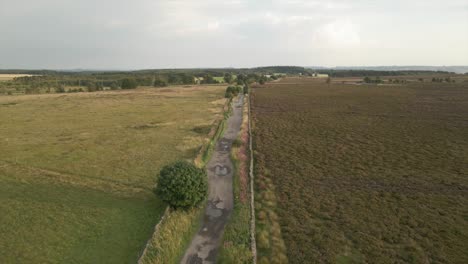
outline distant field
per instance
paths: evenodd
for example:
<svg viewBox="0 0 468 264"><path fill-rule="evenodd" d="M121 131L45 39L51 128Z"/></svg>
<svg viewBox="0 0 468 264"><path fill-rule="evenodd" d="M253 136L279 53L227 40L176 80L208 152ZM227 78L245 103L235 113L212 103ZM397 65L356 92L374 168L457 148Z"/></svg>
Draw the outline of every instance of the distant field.
<svg viewBox="0 0 468 264"><path fill-rule="evenodd" d="M212 78L220 83L225 83L224 76L215 76ZM233 80L236 80L237 78L237 76L235 75L233 75Z"/></svg>
<svg viewBox="0 0 468 264"><path fill-rule="evenodd" d="M305 78L285 78L279 82L253 89L254 142L257 155L257 177L272 179L278 204L276 210L290 263L468 263L468 150L468 83L411 83L396 86L354 85L328 84L324 80ZM268 253L268 242L260 250L260 256ZM257 191L264 189L266 185L257 185ZM264 219L264 213L256 218ZM261 207L256 214L263 213Z"/></svg>
<svg viewBox="0 0 468 264"><path fill-rule="evenodd" d="M13 80L14 78L21 77L33 76L34 75L26 74L0 74L0 81L4 81Z"/></svg>
<svg viewBox="0 0 468 264"><path fill-rule="evenodd" d="M213 121L222 112L224 86L195 86L190 87L172 87L165 89L141 89L113 92L10 96L0 97L0 263L135 263L139 255L164 209L164 205L155 198L151 190L160 167L177 159L192 159L200 147L207 139L207 134Z"/></svg>
<svg viewBox="0 0 468 264"><path fill-rule="evenodd" d="M221 83L225 83L224 78L223 76L216 76L214 77L213 78L213 79Z"/></svg>

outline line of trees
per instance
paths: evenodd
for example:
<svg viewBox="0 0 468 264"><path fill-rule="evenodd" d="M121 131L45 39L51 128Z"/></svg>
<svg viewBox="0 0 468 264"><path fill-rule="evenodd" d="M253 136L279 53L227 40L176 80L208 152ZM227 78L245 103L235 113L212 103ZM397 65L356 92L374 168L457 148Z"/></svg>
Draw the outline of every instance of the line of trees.
<svg viewBox="0 0 468 264"><path fill-rule="evenodd" d="M433 77L431 81L433 82L437 82L441 83L445 81L445 82L452 83L450 82L455 82L455 80L453 80L449 77L443 78L439 78Z"/></svg>
<svg viewBox="0 0 468 264"><path fill-rule="evenodd" d="M173 70L150 70L130 72L67 72L47 71L31 72L38 74L42 73L44 75L39 75L19 77L9 81L0 83L0 91L10 91L15 90L19 92L35 93L64 92L76 92L87 91L91 92L104 90L131 89L141 86L163 87L169 85L217 84L221 81L213 76L222 76L223 81L229 84L236 84L241 86L245 86L256 82L262 84L270 80L274 80L278 77L274 74L281 71L295 73L305 71L300 67L264 67L266 68L244 69L235 69L231 70L223 69L211 69L205 70L201 69Z"/></svg>
<svg viewBox="0 0 468 264"><path fill-rule="evenodd" d="M383 83L383 79L382 81L378 75L375 79L371 79L371 78L367 76L362 80L366 83L377 83L375 84Z"/></svg>
<svg viewBox="0 0 468 264"><path fill-rule="evenodd" d="M228 86L225 93L225 98L232 98L236 96L242 91L242 87L240 86Z"/></svg>

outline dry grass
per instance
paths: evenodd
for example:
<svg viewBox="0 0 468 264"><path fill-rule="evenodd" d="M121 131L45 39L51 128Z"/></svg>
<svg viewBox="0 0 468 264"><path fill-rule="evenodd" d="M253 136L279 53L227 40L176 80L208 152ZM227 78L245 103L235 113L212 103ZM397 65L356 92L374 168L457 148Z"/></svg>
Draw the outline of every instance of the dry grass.
<svg viewBox="0 0 468 264"><path fill-rule="evenodd" d="M0 197L3 201L0 205L0 263L94 263L106 261L112 263L135 262L166 206L157 200L151 191L160 167L179 159L192 159L210 135L194 132L195 127L212 124L222 110L222 104L213 104L223 97L225 87L217 86L185 87L171 87L171 92L148 88L125 91L67 94L29 95L0 97ZM217 114L208 110L218 107ZM180 147L187 142L190 147Z"/></svg>
<svg viewBox="0 0 468 264"><path fill-rule="evenodd" d="M7 81L15 79L13 78L24 77L36 76L38 75L22 74L0 74L0 81Z"/></svg>
<svg viewBox="0 0 468 264"><path fill-rule="evenodd" d="M189 210L171 210L160 224L159 231L151 239L145 255L140 262L142 264L154 264L177 263L180 259L187 244L190 243L193 233L197 228L204 208L194 208Z"/></svg>
<svg viewBox="0 0 468 264"><path fill-rule="evenodd" d="M186 248L189 244L194 235L199 228L200 219L203 215L204 207L197 207L189 210L169 210L164 220L159 225L158 231L154 232L149 242L144 255L140 258L139 263L144 264L156 264L175 263L179 262L183 255ZM230 104L224 99L220 99L211 102L211 104L222 108L222 111L215 114L215 120L209 125L202 123L191 130L195 132L208 135L193 161L195 165L201 168L208 162L211 152L216 142L224 131L225 120L230 109Z"/></svg>

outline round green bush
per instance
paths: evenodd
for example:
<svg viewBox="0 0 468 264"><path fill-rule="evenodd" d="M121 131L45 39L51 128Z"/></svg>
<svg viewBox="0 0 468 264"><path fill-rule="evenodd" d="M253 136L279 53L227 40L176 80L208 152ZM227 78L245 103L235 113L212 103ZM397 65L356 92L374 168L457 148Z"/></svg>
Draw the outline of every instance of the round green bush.
<svg viewBox="0 0 468 264"><path fill-rule="evenodd" d="M174 208L189 208L197 205L205 199L207 195L208 189L207 176L205 170L198 168L194 165L188 162L183 161L179 161L173 164L169 165L162 168L159 174L157 186L154 191L157 196Z"/></svg>

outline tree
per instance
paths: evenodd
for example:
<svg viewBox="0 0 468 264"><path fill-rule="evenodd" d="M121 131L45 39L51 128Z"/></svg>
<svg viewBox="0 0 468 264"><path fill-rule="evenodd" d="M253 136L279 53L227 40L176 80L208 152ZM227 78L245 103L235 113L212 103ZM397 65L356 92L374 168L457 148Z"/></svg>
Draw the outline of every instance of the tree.
<svg viewBox="0 0 468 264"><path fill-rule="evenodd" d="M224 81L229 84L232 83L233 79L233 75L230 73L225 73L224 76Z"/></svg>
<svg viewBox="0 0 468 264"><path fill-rule="evenodd" d="M117 83L115 82L113 82L109 85L111 90L117 90L119 87Z"/></svg>
<svg viewBox="0 0 468 264"><path fill-rule="evenodd" d="M157 187L154 190L155 194L171 206L175 208L189 208L197 205L207 197L208 189L207 176L205 170L198 168L194 165L185 161L179 161L177 162L162 168L159 174Z"/></svg>
<svg viewBox="0 0 468 264"><path fill-rule="evenodd" d="M228 98L232 98L238 95L242 88L239 86L230 86L226 88L225 97Z"/></svg>
<svg viewBox="0 0 468 264"><path fill-rule="evenodd" d="M60 85L56 88L55 92L58 93L64 93L66 92L63 86L61 85ZM26 93L28 93L28 89L26 89Z"/></svg>
<svg viewBox="0 0 468 264"><path fill-rule="evenodd" d="M136 81L133 79L127 78L122 80L121 88L124 89L135 89L138 85Z"/></svg>
<svg viewBox="0 0 468 264"><path fill-rule="evenodd" d="M218 83L218 81L214 79L212 75L208 74L204 75L203 78L202 83L205 84L214 84Z"/></svg>
<svg viewBox="0 0 468 264"><path fill-rule="evenodd" d="M182 73L180 76L181 82L184 84L194 84L195 79L193 75L189 75L189 74Z"/></svg>
<svg viewBox="0 0 468 264"><path fill-rule="evenodd" d="M244 94L248 94L249 92L249 85L246 83L244 86L243 90Z"/></svg>
<svg viewBox="0 0 468 264"><path fill-rule="evenodd" d="M154 81L154 85L152 86L157 87L163 87L167 86L167 82L164 81L164 80L157 78Z"/></svg>
<svg viewBox="0 0 468 264"><path fill-rule="evenodd" d="M246 83L250 83L249 84L256 82L260 79L260 76L254 73L250 73L252 74L248 74L246 78Z"/></svg>
<svg viewBox="0 0 468 264"><path fill-rule="evenodd" d="M95 83L90 81L88 83L87 81L86 87L87 85L88 92L93 92L97 91L97 88Z"/></svg>
<svg viewBox="0 0 468 264"><path fill-rule="evenodd" d="M244 85L242 84L246 83L246 76L243 74L238 74L236 79L237 85Z"/></svg>
<svg viewBox="0 0 468 264"><path fill-rule="evenodd" d="M168 83L172 84L176 84L180 83L180 79L178 75L174 74L169 74L168 77Z"/></svg>

